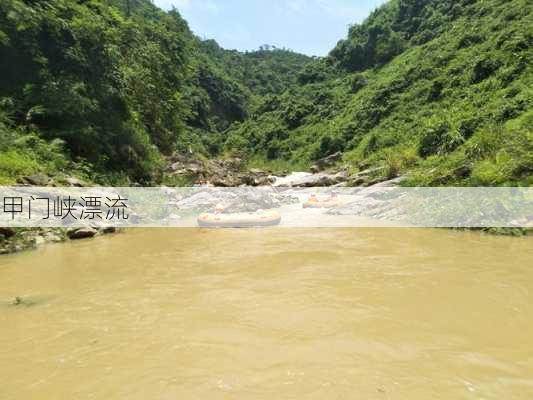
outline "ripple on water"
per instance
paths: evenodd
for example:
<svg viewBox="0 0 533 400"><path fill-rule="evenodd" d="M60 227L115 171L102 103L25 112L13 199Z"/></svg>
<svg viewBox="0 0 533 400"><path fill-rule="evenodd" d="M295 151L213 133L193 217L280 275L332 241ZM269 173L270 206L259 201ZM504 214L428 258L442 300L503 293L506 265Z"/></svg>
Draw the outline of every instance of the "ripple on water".
<svg viewBox="0 0 533 400"><path fill-rule="evenodd" d="M533 398L533 337L533 272L532 239L495 238L474 233L424 229L171 230L138 230L85 243L53 246L39 251L2 258L0 272L0 354L1 398L126 398L130 399L221 398L269 399L276 398L354 398L384 399L473 398ZM28 307L7 306L17 296L29 300L42 296L44 301Z"/></svg>

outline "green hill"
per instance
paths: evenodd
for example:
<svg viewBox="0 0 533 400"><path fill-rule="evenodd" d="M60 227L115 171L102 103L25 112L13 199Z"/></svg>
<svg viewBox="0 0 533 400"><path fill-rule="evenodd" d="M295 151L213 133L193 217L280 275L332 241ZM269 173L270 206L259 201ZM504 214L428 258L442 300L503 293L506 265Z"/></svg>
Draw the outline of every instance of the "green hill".
<svg viewBox="0 0 533 400"><path fill-rule="evenodd" d="M258 51L244 53L222 49L214 40L201 41L194 39L194 52L191 64L192 74L189 79L184 100L188 104L187 131L178 141L177 150L183 151L190 147L209 156L215 156L222 152L226 138L224 133L233 123L242 122L248 118L264 96L282 93L296 83L296 77L301 68L312 59L308 57L288 50L265 46Z"/></svg>
<svg viewBox="0 0 533 400"><path fill-rule="evenodd" d="M28 141L39 146L46 146L41 140L55 140L56 146L65 145L69 159L76 162L87 161L93 165L88 168L102 173L129 176L136 180L147 181L161 151L171 151L187 111L182 103L181 92L185 84L189 60L190 34L187 25L177 12L164 13L147 2L136 2L127 14L105 1L34 1L6 0L0 3L0 79L2 151L11 146L10 154L17 160L17 165L0 167L5 181L20 173L33 169L33 164L48 164L47 152L34 151ZM65 168L52 162L49 168Z"/></svg>
<svg viewBox="0 0 533 400"><path fill-rule="evenodd" d="M533 165L533 8L530 2L523 0L501 1L392 0L377 10L362 24L351 27L348 37L340 42L327 58L306 66L299 76L299 83L281 95L266 97L252 118L237 126L228 133L227 148L239 149L248 146L256 157L274 160L284 158L299 166L337 151L345 151L345 161L356 169L378 164L386 167L386 174L393 176L410 169L413 184L448 184L493 185L512 183L531 184Z"/></svg>
<svg viewBox="0 0 533 400"><path fill-rule="evenodd" d="M177 11L163 12L146 0L3 0L0 7L0 183L13 183L18 176L39 173L80 175L102 183L157 182L164 154L193 151L206 157L218 157L228 153L239 153L253 163L304 168L317 159L342 150L345 164L356 170L382 164L387 177L410 172L410 184L435 185L457 184L478 185L531 184L533 167L533 30L533 8L529 0L391 0L371 14L362 24L353 26L326 58L314 59L289 51L265 46L257 52L243 53L221 49L214 41L203 41L195 37Z"/></svg>

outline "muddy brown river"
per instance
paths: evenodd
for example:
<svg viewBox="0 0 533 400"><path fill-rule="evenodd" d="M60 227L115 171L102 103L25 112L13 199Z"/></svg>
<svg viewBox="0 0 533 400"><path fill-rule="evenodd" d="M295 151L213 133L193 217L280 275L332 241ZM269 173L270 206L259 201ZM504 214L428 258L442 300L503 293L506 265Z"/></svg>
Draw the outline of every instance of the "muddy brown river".
<svg viewBox="0 0 533 400"><path fill-rule="evenodd" d="M494 237L476 233L426 229L204 230L194 229L162 230L136 230L97 239L49 246L36 251L0 257L0 400L116 399L141 400L200 399L398 399L403 400L456 399L533 399L533 238Z"/></svg>

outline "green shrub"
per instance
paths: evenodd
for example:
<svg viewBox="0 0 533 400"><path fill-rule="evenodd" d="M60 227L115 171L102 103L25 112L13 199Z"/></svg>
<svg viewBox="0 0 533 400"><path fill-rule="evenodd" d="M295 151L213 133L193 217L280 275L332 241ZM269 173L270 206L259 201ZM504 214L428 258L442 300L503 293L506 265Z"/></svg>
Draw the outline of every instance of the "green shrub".
<svg viewBox="0 0 533 400"><path fill-rule="evenodd" d="M10 151L0 152L0 176L5 181L13 182L18 177L24 175L30 175L39 171L41 167L38 161L26 153L16 150L8 150Z"/></svg>
<svg viewBox="0 0 533 400"><path fill-rule="evenodd" d="M452 127L449 121L445 120L434 119L429 121L420 142L420 155L424 157L431 155L438 154L440 155L450 153L465 142L465 138L459 130Z"/></svg>
<svg viewBox="0 0 533 400"><path fill-rule="evenodd" d="M398 177L403 167L403 161L399 155L393 152L386 152L384 163L385 171L385 175L388 179L392 179Z"/></svg>
<svg viewBox="0 0 533 400"><path fill-rule="evenodd" d="M478 83L486 79L492 75L500 68L501 64L498 60L488 59L482 59L476 63L473 70L471 79L471 83Z"/></svg>
<svg viewBox="0 0 533 400"><path fill-rule="evenodd" d="M476 163L472 171L470 181L475 186L494 186L503 184L511 181L513 169L513 161L509 154L502 152L493 158L488 160L483 160Z"/></svg>

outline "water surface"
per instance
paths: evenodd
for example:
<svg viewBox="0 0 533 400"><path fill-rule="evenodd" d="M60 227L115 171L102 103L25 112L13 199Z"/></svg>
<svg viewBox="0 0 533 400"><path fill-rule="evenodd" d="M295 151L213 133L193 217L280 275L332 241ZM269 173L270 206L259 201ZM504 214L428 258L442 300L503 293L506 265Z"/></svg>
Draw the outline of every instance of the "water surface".
<svg viewBox="0 0 533 400"><path fill-rule="evenodd" d="M37 251L0 257L0 399L349 399L533 399L533 238L492 237L469 232L424 229L194 230L137 230L93 240L50 246ZM15 306L10 304L18 296L24 303Z"/></svg>

